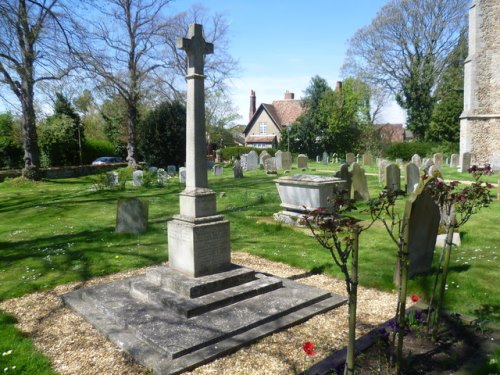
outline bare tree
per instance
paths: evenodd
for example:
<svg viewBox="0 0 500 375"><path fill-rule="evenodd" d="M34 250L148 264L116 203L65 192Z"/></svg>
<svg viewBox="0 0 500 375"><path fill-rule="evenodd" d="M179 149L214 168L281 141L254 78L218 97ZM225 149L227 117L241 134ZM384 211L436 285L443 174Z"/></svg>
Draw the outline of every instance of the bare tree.
<svg viewBox="0 0 500 375"><path fill-rule="evenodd" d="M48 80L57 80L65 76L72 68L69 56L71 48L70 38L67 32L67 14L62 0L1 0L0 5L0 84L6 85L19 101L23 120L23 127L22 131L24 154L24 163L23 176L33 179L39 178L40 157L36 127L35 100L35 91L39 83Z"/></svg>
<svg viewBox="0 0 500 375"><path fill-rule="evenodd" d="M429 123L434 102L432 97L433 91L447 62L447 56L457 43L465 24L469 0L392 0L379 11L371 24L358 30L351 39L344 66L344 73L352 74L372 84L383 88L393 94L400 105L407 110L409 126L421 139Z"/></svg>

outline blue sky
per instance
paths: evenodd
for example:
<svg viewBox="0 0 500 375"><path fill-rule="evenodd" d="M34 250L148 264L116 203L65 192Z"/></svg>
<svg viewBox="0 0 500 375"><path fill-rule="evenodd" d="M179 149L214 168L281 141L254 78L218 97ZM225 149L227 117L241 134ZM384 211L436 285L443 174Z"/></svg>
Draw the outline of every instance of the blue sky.
<svg viewBox="0 0 500 375"><path fill-rule="evenodd" d="M369 24L387 0L352 0L348 1L330 0L205 0L200 3L213 12L223 13L230 24L230 54L239 61L241 70L231 84L231 97L241 116L240 123L246 123L248 119L250 89L256 90L257 104L269 103L277 99L282 99L285 91L295 92L295 98L300 98L314 75L325 78L333 88L340 77L340 69L343 64L349 38L360 28ZM383 111L381 120L391 122L404 122L404 114L394 102ZM174 9L180 11L199 1L177 0L171 5Z"/></svg>

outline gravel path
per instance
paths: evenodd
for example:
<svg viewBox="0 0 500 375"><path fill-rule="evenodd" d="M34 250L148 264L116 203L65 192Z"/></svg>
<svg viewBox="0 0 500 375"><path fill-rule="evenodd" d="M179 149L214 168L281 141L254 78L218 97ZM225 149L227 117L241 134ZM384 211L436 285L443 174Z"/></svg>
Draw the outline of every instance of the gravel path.
<svg viewBox="0 0 500 375"><path fill-rule="evenodd" d="M39 350L49 357L55 370L61 374L103 374L130 375L150 373L147 369L139 365L128 355L119 349L73 311L62 304L59 296L75 289L105 283L146 272L147 268L143 268L94 279L89 281L62 285L48 291L35 293L9 300L0 303L0 308L13 315L18 319L18 327L32 339ZM193 370L190 374L225 374L229 375L242 374L294 374L302 371L346 345L347 339L347 305L329 312L312 318L304 323L274 334L241 349L234 353ZM321 275L309 275L302 270L240 252L233 252L232 261L243 266L282 277L292 277L299 282L346 296L344 281ZM358 335L362 335L393 316L396 304L396 294L358 287ZM314 342L316 355L309 357L304 353L302 346L305 341Z"/></svg>

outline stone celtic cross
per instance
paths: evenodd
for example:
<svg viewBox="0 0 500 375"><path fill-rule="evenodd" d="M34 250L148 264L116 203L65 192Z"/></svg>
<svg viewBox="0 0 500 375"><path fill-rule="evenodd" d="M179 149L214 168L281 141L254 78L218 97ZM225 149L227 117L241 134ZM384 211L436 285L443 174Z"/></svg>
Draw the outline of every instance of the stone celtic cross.
<svg viewBox="0 0 500 375"><path fill-rule="evenodd" d="M204 55L213 53L214 47L212 43L208 43L203 39L202 25L198 24L193 24L189 26L188 38L179 38L177 41L177 48L183 49L188 54L188 64L187 77L193 74L202 75L204 74Z"/></svg>

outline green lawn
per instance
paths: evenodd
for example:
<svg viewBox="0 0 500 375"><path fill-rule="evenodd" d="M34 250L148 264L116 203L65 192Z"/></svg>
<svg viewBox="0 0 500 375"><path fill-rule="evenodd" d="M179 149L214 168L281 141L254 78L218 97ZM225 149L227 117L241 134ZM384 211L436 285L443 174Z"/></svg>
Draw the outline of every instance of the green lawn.
<svg viewBox="0 0 500 375"><path fill-rule="evenodd" d="M167 261L166 221L179 210L178 194L183 188L176 179L168 182L165 188L136 188L130 183L125 190L93 191L93 176L74 179L47 180L34 184L21 184L11 180L0 184L0 301L38 290L48 289L60 284ZM246 252L308 270L321 270L329 275L340 276L329 255L304 231L297 230L275 223L270 219L273 213L279 211L280 202L273 179L277 176L268 176L262 171L246 172L244 179L233 179L231 169L226 168L222 177L209 177L209 185L217 194L218 211L230 221L232 250ZM500 201L494 201L490 207L482 210L462 228L462 246L453 252L446 301L446 309L499 321L500 298L495 281L499 276L500 216ZM396 249L381 226L377 225L362 234L360 240L360 285L391 291ZM117 200L123 197L140 197L149 200L149 229L144 235L126 235L114 233ZM409 282L410 294L418 294L425 301L432 280L431 276L421 276ZM314 173L331 175L339 166L311 163ZM374 197L381 188L377 176L368 176L370 192ZM7 351L14 343L8 334L0 336L0 351ZM12 321L3 317L0 321L1 332L12 329ZM469 176L459 174L452 179L470 180ZM0 357L0 371L5 359ZM376 168L370 167L367 172L375 172ZM304 173L295 168L291 173ZM496 177L489 177L489 181L496 181ZM361 204L359 216L363 217Z"/></svg>

